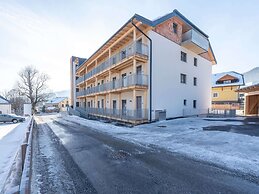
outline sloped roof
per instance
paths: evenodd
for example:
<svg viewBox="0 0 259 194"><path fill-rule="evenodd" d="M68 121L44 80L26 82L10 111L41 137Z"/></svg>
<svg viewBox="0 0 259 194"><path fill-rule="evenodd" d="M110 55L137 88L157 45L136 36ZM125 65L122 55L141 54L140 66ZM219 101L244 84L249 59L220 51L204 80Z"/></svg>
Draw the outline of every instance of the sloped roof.
<svg viewBox="0 0 259 194"><path fill-rule="evenodd" d="M259 83L259 67L256 67L252 69L247 72L244 73L243 76L244 74L245 85L251 85L257 83Z"/></svg>
<svg viewBox="0 0 259 194"><path fill-rule="evenodd" d="M48 101L47 103L50 104L57 104L69 98L65 97L57 97L55 98L54 98Z"/></svg>
<svg viewBox="0 0 259 194"><path fill-rule="evenodd" d="M241 87L241 88L235 91L239 92L242 92L247 93L257 91L259 91L259 83L255 84L248 86Z"/></svg>
<svg viewBox="0 0 259 194"><path fill-rule="evenodd" d="M243 75L234 71L228 71L230 72L225 72L214 74L212 76L212 87L216 87L229 86L233 86L244 85L244 80ZM216 82L223 77L225 76L228 75L236 78L240 81L234 83L230 83L218 84Z"/></svg>
<svg viewBox="0 0 259 194"><path fill-rule="evenodd" d="M144 24L148 25L152 27L156 27L156 26L173 17L176 16L186 23L188 25L200 33L206 38L208 38L210 37L206 34L189 20L184 16L176 9L174 9L173 12L172 12L152 21L140 15L136 14L131 17L125 24L108 39L101 47L92 54L89 58L82 62L80 66L81 66L88 61L92 59L92 57L100 51L104 46L105 45L115 37L121 30L135 19L138 21L139 21ZM216 58L212 49L211 44L209 44L209 47L214 60L215 64L217 63Z"/></svg>
<svg viewBox="0 0 259 194"><path fill-rule="evenodd" d="M0 95L0 104L10 104L10 102L6 99Z"/></svg>

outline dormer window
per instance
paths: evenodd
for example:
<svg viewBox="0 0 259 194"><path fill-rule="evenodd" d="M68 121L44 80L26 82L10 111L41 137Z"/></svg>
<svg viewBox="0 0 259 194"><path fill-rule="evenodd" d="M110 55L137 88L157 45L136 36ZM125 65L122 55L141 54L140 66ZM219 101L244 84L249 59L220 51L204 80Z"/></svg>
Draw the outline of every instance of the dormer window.
<svg viewBox="0 0 259 194"><path fill-rule="evenodd" d="M176 23L173 23L173 31L176 35L177 34L177 30L178 26Z"/></svg>
<svg viewBox="0 0 259 194"><path fill-rule="evenodd" d="M227 84L231 83L231 80L225 80L224 79L223 84Z"/></svg>

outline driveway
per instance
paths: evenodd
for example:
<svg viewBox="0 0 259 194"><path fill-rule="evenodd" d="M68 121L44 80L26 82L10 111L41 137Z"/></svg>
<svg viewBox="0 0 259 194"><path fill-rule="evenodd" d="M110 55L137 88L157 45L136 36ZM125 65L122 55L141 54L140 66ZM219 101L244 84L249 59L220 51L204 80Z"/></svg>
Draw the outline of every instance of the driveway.
<svg viewBox="0 0 259 194"><path fill-rule="evenodd" d="M240 120L230 119L227 120L227 121L223 119L218 119L218 121L225 121L227 125L223 126L219 126L215 125L215 126L204 127L203 130L208 131L222 131L226 132L242 134L259 137L259 118L257 117L248 117L243 120L243 124L241 125L230 125L226 122L229 120L235 122L240 122ZM212 120L215 121L215 120L216 119Z"/></svg>

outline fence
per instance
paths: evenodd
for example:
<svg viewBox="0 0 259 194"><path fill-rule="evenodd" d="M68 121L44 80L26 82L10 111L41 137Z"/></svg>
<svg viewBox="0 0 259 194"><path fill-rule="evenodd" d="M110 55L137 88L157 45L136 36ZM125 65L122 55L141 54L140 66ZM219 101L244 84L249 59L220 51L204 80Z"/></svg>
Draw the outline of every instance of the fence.
<svg viewBox="0 0 259 194"><path fill-rule="evenodd" d="M213 109L183 109L183 116L189 116L200 115L204 115L208 117L235 117L236 115L236 110L234 109L223 110L219 109L215 109L211 108Z"/></svg>
<svg viewBox="0 0 259 194"><path fill-rule="evenodd" d="M125 76L124 78L120 78L120 79L109 82L90 88L77 92L76 95L77 97L100 92L105 92L111 90L115 90L121 88L137 85L142 86L147 86L148 84L148 77L147 75L139 74L133 74L131 75Z"/></svg>
<svg viewBox="0 0 259 194"><path fill-rule="evenodd" d="M34 120L32 116L26 127L26 129L25 138L22 143L19 150L17 152L16 156L9 173L9 177L11 177L11 180L7 179L5 184L9 181L8 186L4 185L3 189L0 193L11 193L16 194L14 193L29 194L30 192L31 171L32 157L32 133L34 124ZM14 170L13 166L15 166ZM15 181L12 180L13 178Z"/></svg>
<svg viewBox="0 0 259 194"><path fill-rule="evenodd" d="M76 109L81 115L82 116L86 118L92 115L97 116L112 118L116 119L127 120L136 120L134 121L140 120L144 120L148 119L148 110L146 109L135 110L121 109L113 109L95 108L85 108L87 109L77 107Z"/></svg>

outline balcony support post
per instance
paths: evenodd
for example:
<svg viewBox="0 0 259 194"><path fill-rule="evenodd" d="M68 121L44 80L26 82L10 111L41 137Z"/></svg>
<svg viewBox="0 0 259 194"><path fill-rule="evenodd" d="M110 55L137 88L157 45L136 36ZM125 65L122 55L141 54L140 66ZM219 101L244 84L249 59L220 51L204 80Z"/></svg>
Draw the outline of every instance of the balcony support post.
<svg viewBox="0 0 259 194"><path fill-rule="evenodd" d="M136 29L134 27L133 34L133 41L136 41Z"/></svg>
<svg viewBox="0 0 259 194"><path fill-rule="evenodd" d="M136 60L134 56L133 61L133 74L137 73L136 72Z"/></svg>

